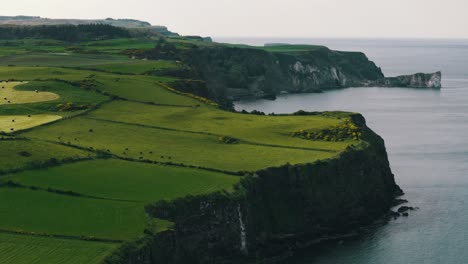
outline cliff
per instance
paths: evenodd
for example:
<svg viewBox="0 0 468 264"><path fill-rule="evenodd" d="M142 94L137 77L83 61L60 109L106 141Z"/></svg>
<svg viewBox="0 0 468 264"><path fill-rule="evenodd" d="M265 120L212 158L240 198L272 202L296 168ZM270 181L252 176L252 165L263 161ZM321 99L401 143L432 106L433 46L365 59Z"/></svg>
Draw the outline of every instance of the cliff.
<svg viewBox="0 0 468 264"><path fill-rule="evenodd" d="M333 235L341 234L370 223L387 213L397 195L401 194L390 169L383 140L376 134L366 127L364 119L359 115L354 115L354 122L363 128L365 141L347 150L335 158L307 164L291 165L265 169L245 176L233 193L220 192L206 195L187 197L171 201L162 201L146 206L148 216L169 220L175 223L174 229L155 234L148 230L145 236L134 242L126 244L103 262L108 264L157 263L246 263L275 259L280 255L294 251L298 246Z"/></svg>
<svg viewBox="0 0 468 264"><path fill-rule="evenodd" d="M419 74L389 78L385 78L380 68L367 58L364 53L335 51L321 46L294 45L282 46L269 46L262 48L229 46L229 45L214 44L210 46L195 46L176 53L175 59L181 60L187 63L193 71L193 79L202 79L206 85L202 90L198 85L196 90L187 89L190 85L176 86L179 89L207 97L229 108L233 101L246 98L275 98L275 96L284 93L301 93L320 92L331 89L367 86L394 87L422 87L441 88L441 73L429 74ZM149 58L159 59L149 54Z"/></svg>
<svg viewBox="0 0 468 264"><path fill-rule="evenodd" d="M442 74L439 70L439 72L429 74L419 73L411 75L406 75L395 77L391 77L385 78L375 81L369 81L364 83L364 86L390 87L398 87L421 88L433 88L437 89L441 88Z"/></svg>
<svg viewBox="0 0 468 264"><path fill-rule="evenodd" d="M269 98L285 92L291 93L318 92L328 89L341 88L360 85L365 80L375 81L384 78L382 71L361 52L345 52L333 51L325 47L320 46L297 52L273 52L259 48L245 47L233 47L225 45L215 44L210 46L192 47L175 53L173 57L164 59L177 59L186 62L193 71L192 79L200 79L206 82L204 89L186 90L191 85L185 85L178 88L187 92L192 92L209 98L229 107L232 101L248 97L261 98ZM146 54L146 57L153 59L161 59L160 54L167 54L167 52L154 52Z"/></svg>

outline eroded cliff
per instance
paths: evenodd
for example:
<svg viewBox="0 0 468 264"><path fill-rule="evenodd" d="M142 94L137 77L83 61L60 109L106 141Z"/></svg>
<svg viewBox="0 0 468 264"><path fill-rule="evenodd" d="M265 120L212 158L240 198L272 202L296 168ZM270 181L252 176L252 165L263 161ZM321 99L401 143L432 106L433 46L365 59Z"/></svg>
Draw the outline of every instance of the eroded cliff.
<svg viewBox="0 0 468 264"><path fill-rule="evenodd" d="M234 47L227 45L216 44L212 46L193 46L180 51L175 48L170 50L175 58L179 59L191 66L191 79L203 80L205 84L196 87L178 82L174 85L179 89L207 97L229 108L233 101L246 98L269 98L273 99L278 95L284 93L301 93L320 92L331 89L367 86L390 87L418 87L441 88L441 73L427 74L420 73L412 75L386 78L379 67L373 62L368 59L364 53L335 51L321 46L288 46L265 49L250 47ZM168 55L167 51L146 54L151 58L163 58L161 54Z"/></svg>

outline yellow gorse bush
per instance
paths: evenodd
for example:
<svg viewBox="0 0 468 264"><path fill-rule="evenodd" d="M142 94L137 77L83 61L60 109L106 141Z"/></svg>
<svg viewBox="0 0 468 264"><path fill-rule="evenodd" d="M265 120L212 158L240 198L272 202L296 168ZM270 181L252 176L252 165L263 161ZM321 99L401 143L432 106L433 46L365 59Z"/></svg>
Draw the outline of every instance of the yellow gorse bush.
<svg viewBox="0 0 468 264"><path fill-rule="evenodd" d="M330 128L324 129L317 131L300 129L291 133L291 137L297 137L309 140L314 140L335 141L343 141L348 139L352 139L357 141L362 138L362 129L358 127L348 119L341 124Z"/></svg>

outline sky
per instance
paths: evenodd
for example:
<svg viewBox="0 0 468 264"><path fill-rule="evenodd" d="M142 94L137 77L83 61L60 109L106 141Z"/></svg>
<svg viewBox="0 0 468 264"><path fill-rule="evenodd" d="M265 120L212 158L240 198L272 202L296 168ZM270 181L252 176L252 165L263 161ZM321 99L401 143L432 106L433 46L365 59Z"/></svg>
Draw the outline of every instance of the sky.
<svg viewBox="0 0 468 264"><path fill-rule="evenodd" d="M468 38L468 0L297 0L134 0L18 0L10 1L4 0L1 6L0 15L31 15L52 18L131 18L148 21L155 25L165 25L172 31L187 35L195 35L219 37L280 37L287 38L298 37L303 38L312 37L373 38Z"/></svg>

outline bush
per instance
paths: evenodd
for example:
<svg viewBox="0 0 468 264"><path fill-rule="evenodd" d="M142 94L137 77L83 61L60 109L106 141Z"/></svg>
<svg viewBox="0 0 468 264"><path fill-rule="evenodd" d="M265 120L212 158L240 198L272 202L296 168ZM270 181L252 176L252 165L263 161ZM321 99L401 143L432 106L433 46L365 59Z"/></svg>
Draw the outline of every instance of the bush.
<svg viewBox="0 0 468 264"><path fill-rule="evenodd" d="M291 137L297 137L309 140L313 140L336 141L343 141L347 139L350 139L358 141L362 138L362 129L354 124L348 119L344 121L341 125L334 126L334 127L317 131L307 130L300 130L292 132Z"/></svg>
<svg viewBox="0 0 468 264"><path fill-rule="evenodd" d="M239 139L234 138L229 136L221 136L220 135L219 140L222 142L226 144L237 144L239 143Z"/></svg>

